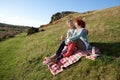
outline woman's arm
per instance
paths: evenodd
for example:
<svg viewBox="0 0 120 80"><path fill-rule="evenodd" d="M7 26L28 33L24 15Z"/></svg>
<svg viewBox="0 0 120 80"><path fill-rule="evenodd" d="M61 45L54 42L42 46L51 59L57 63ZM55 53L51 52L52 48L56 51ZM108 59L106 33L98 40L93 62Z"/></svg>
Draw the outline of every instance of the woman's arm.
<svg viewBox="0 0 120 80"><path fill-rule="evenodd" d="M80 38L82 34L83 28L81 29L80 30L77 34L72 37L69 38L69 41L72 42Z"/></svg>

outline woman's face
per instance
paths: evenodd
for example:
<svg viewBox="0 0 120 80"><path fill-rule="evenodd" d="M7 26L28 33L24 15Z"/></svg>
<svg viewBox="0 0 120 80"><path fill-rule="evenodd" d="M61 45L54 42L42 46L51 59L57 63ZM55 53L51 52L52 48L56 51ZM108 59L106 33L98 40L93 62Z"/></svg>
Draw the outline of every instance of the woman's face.
<svg viewBox="0 0 120 80"><path fill-rule="evenodd" d="M76 21L75 26L76 28L80 28L82 27L78 25Z"/></svg>
<svg viewBox="0 0 120 80"><path fill-rule="evenodd" d="M79 27L77 23L75 23L75 27L78 28Z"/></svg>

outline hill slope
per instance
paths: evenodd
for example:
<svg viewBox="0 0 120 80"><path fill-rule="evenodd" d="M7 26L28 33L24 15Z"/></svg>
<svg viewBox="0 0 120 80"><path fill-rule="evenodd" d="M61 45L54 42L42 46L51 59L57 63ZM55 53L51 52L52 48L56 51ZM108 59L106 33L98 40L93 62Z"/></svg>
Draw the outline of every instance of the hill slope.
<svg viewBox="0 0 120 80"><path fill-rule="evenodd" d="M120 6L111 8L101 10L85 13L77 13L71 14L65 17L46 27L42 27L46 30L42 32L41 32L28 36L27 37L25 33L20 34L13 38L0 42L0 80L120 80L120 52L120 24ZM83 58L77 63L71 66L66 69L61 73L56 76L51 75L50 71L44 66L42 64L43 59L45 56L49 56L55 53L55 52L59 45L60 41L59 37L62 35L66 35L65 34L68 28L66 24L66 20L73 18L73 19L80 16L84 16L86 17L85 22L86 20L86 27L89 31L89 40L92 46L93 45L99 47L101 52L101 57L94 61L88 60L84 58Z"/></svg>

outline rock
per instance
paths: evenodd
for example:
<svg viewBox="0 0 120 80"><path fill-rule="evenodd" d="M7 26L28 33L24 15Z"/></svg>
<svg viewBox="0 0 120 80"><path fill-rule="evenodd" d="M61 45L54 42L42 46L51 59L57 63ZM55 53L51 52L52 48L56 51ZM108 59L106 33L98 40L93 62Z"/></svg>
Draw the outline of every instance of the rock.
<svg viewBox="0 0 120 80"><path fill-rule="evenodd" d="M76 12L66 11L64 12L59 12L55 14L51 17L51 19L50 23L51 23L64 17L70 14L74 13Z"/></svg>

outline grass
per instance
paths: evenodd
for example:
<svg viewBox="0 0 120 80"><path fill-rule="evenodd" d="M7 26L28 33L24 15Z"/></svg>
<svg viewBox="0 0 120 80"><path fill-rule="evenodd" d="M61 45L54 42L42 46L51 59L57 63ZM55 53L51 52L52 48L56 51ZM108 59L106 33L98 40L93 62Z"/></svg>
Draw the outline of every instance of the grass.
<svg viewBox="0 0 120 80"><path fill-rule="evenodd" d="M2 79L6 78L4 79L6 80L7 76L8 77L8 79L11 74L12 73L14 72L14 68L15 68L18 62L19 59L20 61L20 57L17 57L20 55L19 51L22 46L22 41L24 40L25 36L25 34L23 33L20 35L16 35L16 37L14 38L9 39L1 42L0 45L0 66L1 64L0 69L0 78Z"/></svg>
<svg viewBox="0 0 120 80"><path fill-rule="evenodd" d="M113 12L117 10L115 9L119 9L119 7L115 7L110 9L93 12L86 14L81 14L77 13L69 15L62 19L57 22L57 23L44 28L45 31L33 34L34 35L26 36L26 33L23 33L7 40L0 42L0 80L119 80L120 78L120 50L120 36L119 38L120 30L120 17L119 12L114 13L110 13L107 17L108 12ZM65 34L68 28L65 21L71 18L75 18L80 16L86 16L86 27L89 31L89 40L91 44L91 45L99 47L101 52L101 55L97 60L93 61L89 60L85 58L81 58L81 60L73 65L67 68L61 73L55 76L53 76L47 68L47 67L42 65L43 58L46 56L50 56L54 54L58 47L60 42L60 36ZM115 14L118 16L113 16L113 14Z"/></svg>

